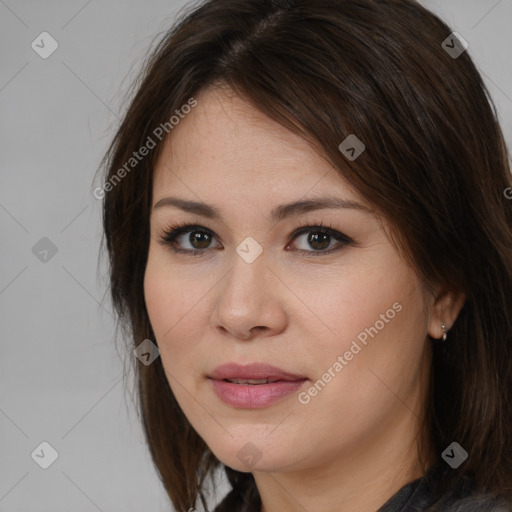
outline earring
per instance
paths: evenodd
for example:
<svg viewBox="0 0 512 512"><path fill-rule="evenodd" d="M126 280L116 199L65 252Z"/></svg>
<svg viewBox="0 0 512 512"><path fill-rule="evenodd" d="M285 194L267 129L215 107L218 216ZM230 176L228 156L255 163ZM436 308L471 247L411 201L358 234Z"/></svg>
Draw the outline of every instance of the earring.
<svg viewBox="0 0 512 512"><path fill-rule="evenodd" d="M447 331L445 326L443 322L441 322L441 326L443 331L442 341L445 342L447 337Z"/></svg>

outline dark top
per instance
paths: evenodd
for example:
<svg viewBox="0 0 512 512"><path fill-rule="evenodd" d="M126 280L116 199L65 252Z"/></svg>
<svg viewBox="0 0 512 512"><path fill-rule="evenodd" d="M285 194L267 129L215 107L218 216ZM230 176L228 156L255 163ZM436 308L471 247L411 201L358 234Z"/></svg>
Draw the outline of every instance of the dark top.
<svg viewBox="0 0 512 512"><path fill-rule="evenodd" d="M476 494L471 480L465 478L461 480L447 498L442 502L431 508L432 504L430 489L441 480L446 471L450 470L443 461L430 469L423 477L409 483L404 486L383 505L377 512L420 512L433 510L440 512L512 512L511 508L504 504L498 497L488 494Z"/></svg>

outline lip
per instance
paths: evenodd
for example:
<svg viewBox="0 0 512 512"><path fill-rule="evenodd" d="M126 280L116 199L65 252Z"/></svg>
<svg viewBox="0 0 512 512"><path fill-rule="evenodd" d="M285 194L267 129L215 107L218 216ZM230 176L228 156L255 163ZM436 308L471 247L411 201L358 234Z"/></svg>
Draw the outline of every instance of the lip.
<svg viewBox="0 0 512 512"><path fill-rule="evenodd" d="M236 363L226 363L215 368L208 377L215 393L222 401L234 407L251 409L266 407L297 391L308 379L304 376L293 374L271 365L262 363L254 363L246 365L240 365ZM224 379L258 380L267 379L275 381L264 384L239 384L228 382Z"/></svg>

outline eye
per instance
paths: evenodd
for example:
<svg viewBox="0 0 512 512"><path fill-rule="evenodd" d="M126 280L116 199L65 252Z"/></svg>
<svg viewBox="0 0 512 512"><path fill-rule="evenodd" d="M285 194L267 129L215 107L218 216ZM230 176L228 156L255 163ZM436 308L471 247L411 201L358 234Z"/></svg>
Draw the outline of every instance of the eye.
<svg viewBox="0 0 512 512"><path fill-rule="evenodd" d="M160 238L162 244L170 246L173 251L177 253L185 253L197 256L202 256L209 248L213 234L210 230L197 225L185 224L176 224L169 227ZM181 244L184 242L190 244L191 248L187 248L183 249Z"/></svg>
<svg viewBox="0 0 512 512"><path fill-rule="evenodd" d="M325 227L321 222L314 226L309 225L298 228L292 235L292 239L298 238L304 235L309 235L304 239L303 248L295 249L307 257L329 254L339 250L347 245L353 245L353 239L344 234L329 227ZM339 243L332 245L334 240ZM314 248L313 252L307 248Z"/></svg>
<svg viewBox="0 0 512 512"><path fill-rule="evenodd" d="M199 225L183 224L175 224L166 229L160 237L160 241L163 245L170 246L173 251L177 253L183 253L200 257L204 255L213 248L209 246L215 236L212 231ZM340 232L335 230L330 227L325 227L321 222L316 225L307 225L297 228L293 233L290 238L294 240L304 235L309 235L304 240L302 247L294 250L307 257L316 256L332 253L339 250L347 245L353 245L353 240L349 237ZM183 244L189 244L189 248L183 248ZM333 246L332 241L339 242ZM290 244L285 247L289 248Z"/></svg>

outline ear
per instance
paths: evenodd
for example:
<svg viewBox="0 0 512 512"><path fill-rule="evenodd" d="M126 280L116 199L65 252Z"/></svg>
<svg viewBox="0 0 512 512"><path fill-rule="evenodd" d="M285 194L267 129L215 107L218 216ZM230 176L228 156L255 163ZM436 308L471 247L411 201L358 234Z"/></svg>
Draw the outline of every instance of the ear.
<svg viewBox="0 0 512 512"><path fill-rule="evenodd" d="M444 324L447 332L451 329L457 318L464 304L466 297L462 292L454 293L444 290L439 292L433 300L429 310L428 332L431 337L439 339L443 337L442 323Z"/></svg>

